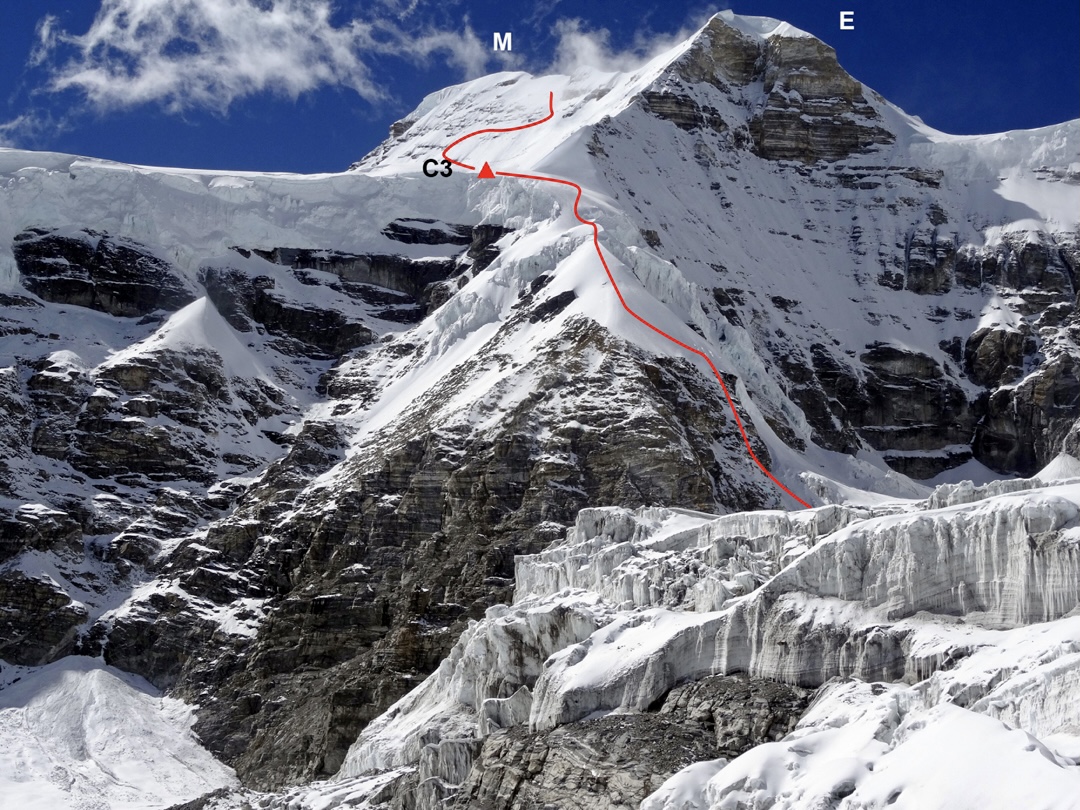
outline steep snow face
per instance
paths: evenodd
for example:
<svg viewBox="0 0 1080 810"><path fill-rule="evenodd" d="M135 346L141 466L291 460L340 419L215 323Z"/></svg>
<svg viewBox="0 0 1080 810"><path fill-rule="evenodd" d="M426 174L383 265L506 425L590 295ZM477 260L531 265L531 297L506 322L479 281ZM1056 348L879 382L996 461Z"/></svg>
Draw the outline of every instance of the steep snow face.
<svg viewBox="0 0 1080 810"><path fill-rule="evenodd" d="M789 810L826 805L841 810L880 810L895 808L910 810L946 810L953 807L1036 807L1070 810L1079 806L1080 771L1073 760L1060 756L1030 734L950 703L919 711L897 710L904 691L856 682L830 686L792 734L782 742L765 744L730 762L723 760L692 766L672 777L641 804L642 810L718 810L765 807Z"/></svg>
<svg viewBox="0 0 1080 810"><path fill-rule="evenodd" d="M781 427L769 452L782 457L785 443L811 447L793 467L794 476L807 471L855 484L856 470L817 452L814 445L849 453L858 449L918 478L931 478L974 457L996 469L1032 473L1055 455L1080 406L1066 380L1076 340L1073 311L1079 191L1070 174L1080 139L1078 121L1028 132L962 139L934 131L875 96L842 71L829 47L771 21L720 15L684 45L631 73L600 77L491 77L434 94L396 129L399 134L357 166L375 174L407 172L425 151L484 125L509 125L539 118L549 90L555 94L557 115L546 124L517 133L480 135L455 148L455 157L480 165L566 177L584 185L583 214L598 220L627 300L680 340L705 350L746 386L747 397L761 413L756 430ZM1044 446L1018 447L1005 417L1009 401L1049 382L1069 403L1062 418L1037 394L1052 437ZM512 222L517 200L537 211L536 195L561 203L560 191L511 179L471 183L470 194L487 217ZM674 351L618 309L610 311L600 289L604 326L661 354ZM980 386L1010 384L985 421ZM1054 317L1042 317L1049 299L1063 307ZM1039 301L1027 300L1034 286L1046 289ZM569 217L560 226L574 234ZM835 121L842 113L850 132ZM824 107L834 118L818 120ZM582 295L581 276L572 285Z"/></svg>
<svg viewBox="0 0 1080 810"><path fill-rule="evenodd" d="M752 37L767 40L774 37L783 38L810 38L812 35L786 22L771 17L744 15L738 15L729 10L719 12L717 16L729 25L739 31Z"/></svg>
<svg viewBox="0 0 1080 810"><path fill-rule="evenodd" d="M143 680L84 657L70 657L41 668L5 667L0 688L0 786L5 804L37 810L81 810L88 807L129 808L165 808L214 790L238 786L235 774L203 748L189 728L195 720L189 707L180 701L162 696Z"/></svg>

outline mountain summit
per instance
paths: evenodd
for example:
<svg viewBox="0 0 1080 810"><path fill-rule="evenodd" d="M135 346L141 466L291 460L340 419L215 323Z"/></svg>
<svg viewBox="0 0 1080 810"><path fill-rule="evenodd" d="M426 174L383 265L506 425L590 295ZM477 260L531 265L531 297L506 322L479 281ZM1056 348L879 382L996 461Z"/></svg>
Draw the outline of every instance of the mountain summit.
<svg viewBox="0 0 1080 810"><path fill-rule="evenodd" d="M889 806L908 789L915 807L957 806L947 786L915 787L926 753L971 745L995 762L1024 762L1032 784L1075 797L1075 736L1075 714L1077 571L1080 451L1080 173L1080 120L1032 131L958 137L931 130L846 74L828 45L782 22L721 12L691 38L630 72L563 75L494 74L429 95L373 152L342 174L304 176L137 167L58 154L0 150L0 509L0 656L43 695L117 693L147 712L140 726L207 748L251 788L275 790L337 775L336 781L257 799L267 806L637 806L674 809L685 793L702 807L804 806L856 796L865 808ZM114 752L102 752L92 773L71 768L74 798L117 796ZM214 785L183 771L175 800L235 782L210 768ZM802 780L800 739L828 778ZM494 173L422 171L447 157ZM840 771L858 758L899 763L894 770ZM28 753L25 784L55 783ZM71 654L103 659L95 670L56 665ZM814 509L805 510L764 475L763 467ZM172 699L197 705L196 718L178 719ZM25 729L39 716L2 703ZM957 764L960 784L981 782L968 763ZM1000 723L1026 730L1021 744Z"/></svg>

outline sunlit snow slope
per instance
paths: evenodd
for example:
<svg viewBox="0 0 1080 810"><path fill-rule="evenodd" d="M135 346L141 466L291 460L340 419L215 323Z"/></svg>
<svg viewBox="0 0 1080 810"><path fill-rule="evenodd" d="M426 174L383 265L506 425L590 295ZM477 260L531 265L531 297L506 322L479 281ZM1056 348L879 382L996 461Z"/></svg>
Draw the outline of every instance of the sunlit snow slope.
<svg viewBox="0 0 1080 810"><path fill-rule="evenodd" d="M189 730L193 718L189 707L177 700L161 696L145 681L83 657L70 657L44 667L5 670L0 688L0 788L5 806L49 810L57 808L165 808L216 789L237 785L235 775L200 746Z"/></svg>

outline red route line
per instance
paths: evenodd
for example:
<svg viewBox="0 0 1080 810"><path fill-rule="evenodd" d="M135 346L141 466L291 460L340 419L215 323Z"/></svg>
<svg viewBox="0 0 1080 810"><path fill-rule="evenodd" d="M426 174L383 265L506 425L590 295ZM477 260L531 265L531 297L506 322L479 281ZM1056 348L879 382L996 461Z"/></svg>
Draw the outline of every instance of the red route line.
<svg viewBox="0 0 1080 810"><path fill-rule="evenodd" d="M518 131L533 127L546 122L554 117L554 109L553 92L549 92L549 114L543 118L518 126L503 128L487 128L470 133L454 141L442 150L443 158L460 167L475 171L477 167L452 159L446 152L468 139L481 134L494 133L502 133Z"/></svg>
<svg viewBox="0 0 1080 810"><path fill-rule="evenodd" d="M616 281L603 253L599 239L599 228L597 222L584 218L579 211L579 204L584 193L581 185L565 179L530 174L496 171L497 176L556 183L577 190L572 212L580 222L592 228L595 249L623 309L643 325L687 351L703 359L716 377L728 403L748 453L756 465L775 485L805 508L813 508L776 478L762 463L755 454L728 388L710 357L703 351L693 347L670 335L641 316L628 305ZM554 116L553 95L552 91L549 95L549 114L543 118L517 127L485 129L470 133L456 140L442 151L444 158L461 167L471 170L476 168L452 159L446 154L450 149L479 134L511 132L529 128L550 120Z"/></svg>

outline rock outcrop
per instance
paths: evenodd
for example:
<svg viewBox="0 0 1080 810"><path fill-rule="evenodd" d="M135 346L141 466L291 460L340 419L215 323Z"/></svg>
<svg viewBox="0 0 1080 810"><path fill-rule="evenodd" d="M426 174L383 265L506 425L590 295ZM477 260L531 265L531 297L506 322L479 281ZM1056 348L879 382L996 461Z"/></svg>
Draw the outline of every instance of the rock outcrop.
<svg viewBox="0 0 1080 810"><path fill-rule="evenodd" d="M630 346L613 343L586 319L565 319L565 330L547 356L559 356L562 370L553 373L545 359L519 373L541 383L528 398L504 407L499 429L477 433L460 420L442 424L413 419L398 446L373 448L345 459L318 434L297 442L240 501L234 514L174 550L167 570L204 572L182 579L187 601L206 599L223 606L243 597L271 598L259 633L237 657L143 662L140 651L163 623L176 624L187 645L211 644L205 634L192 633L172 602L163 610L150 599L137 601L130 618L114 625L105 653L107 660L194 696L214 684L215 697L203 699L198 732L214 749L230 753L240 772L279 782L335 772L359 730L447 656L460 629L495 602L510 599L515 555L542 549L589 501L676 501L694 509L715 504L716 480L733 496L760 504L768 498L760 486L737 479L717 465L714 446L736 456L738 438L720 432L714 416L725 407L717 392L701 386L684 364L655 365ZM604 401L604 407L578 409L572 424L563 419L560 404L568 398L577 403ZM332 468L335 487L311 489L308 481ZM510 381L492 390L493 405L521 389ZM298 689L308 694L303 705L276 699ZM419 412L433 413L446 392L438 390ZM329 385L337 392L356 383L343 379ZM540 441L535 424L548 432Z"/></svg>
<svg viewBox="0 0 1080 810"><path fill-rule="evenodd" d="M153 255L146 247L128 239L115 237L89 229L73 232L59 230L31 229L17 235L12 248L24 287L47 301L86 307L118 316L131 317L144 316L159 310L173 312L194 300L193 288L165 261Z"/></svg>
<svg viewBox="0 0 1080 810"><path fill-rule="evenodd" d="M473 766L459 783L447 782L458 790L446 790L452 797L451 808L505 808L509 810L560 805L571 795L575 806L588 810L629 810L636 807L668 777L694 761L713 758L715 749L703 724L681 722L670 714L654 715L616 715L562 726L546 734L532 735L520 727L486 737Z"/></svg>
<svg viewBox="0 0 1080 810"><path fill-rule="evenodd" d="M678 83L708 83L726 94L760 81L761 89L743 143L766 160L790 160L804 163L831 162L867 151L871 147L890 144L896 137L885 128L876 109L866 98L861 84L844 71L837 61L835 51L821 41L792 29L789 33L775 32L765 39L740 29L731 16L715 15L697 36L692 46L673 65L663 92L649 91L642 98L653 113L687 130L704 125L721 134L732 126L714 108L702 107L690 94L678 91Z"/></svg>

